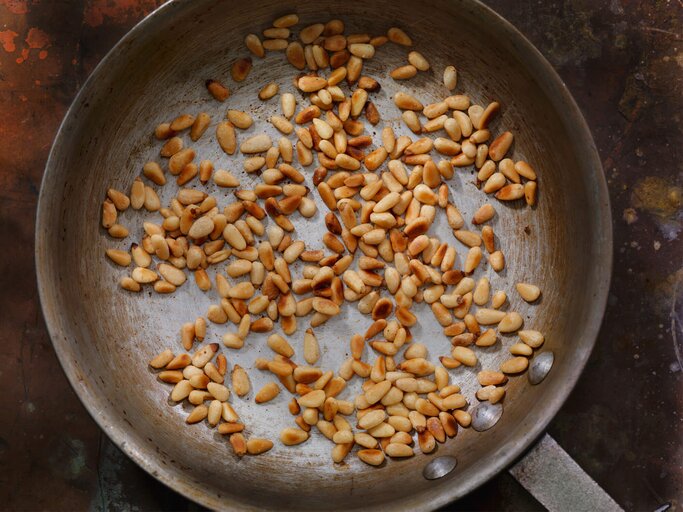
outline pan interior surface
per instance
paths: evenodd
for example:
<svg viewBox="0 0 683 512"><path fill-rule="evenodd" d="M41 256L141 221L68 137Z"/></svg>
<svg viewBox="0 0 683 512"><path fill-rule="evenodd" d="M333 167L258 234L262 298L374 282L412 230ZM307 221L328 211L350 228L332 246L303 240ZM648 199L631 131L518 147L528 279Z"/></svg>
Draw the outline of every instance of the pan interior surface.
<svg viewBox="0 0 683 512"><path fill-rule="evenodd" d="M514 158L532 163L540 176L538 207L502 204L475 188L472 169L458 170L450 183L452 200L468 220L480 205L491 201L499 212L492 224L509 266L499 274L487 268L493 290L507 290L511 309L522 313L526 328L542 330L555 357L553 370L540 386L530 386L525 376L511 379L501 421L483 434L465 428L430 456L421 455L370 469L350 453L343 465L331 464L331 443L315 431L308 443L287 449L278 442L278 430L293 424L286 391L268 404L255 406L252 393L272 378L252 367L256 357L271 357L263 335L251 335L241 352L225 350L230 369L235 362L248 369L253 391L246 399L230 398L252 435L271 438L277 446L265 455L236 459L224 437L204 425L186 426L187 408L169 402L170 387L158 381L146 362L166 347L180 352L179 325L205 313L209 304L218 302L215 290L203 294L191 281L170 296L125 293L116 284L125 271L104 258L105 247L125 248L142 235L142 220L157 220L160 216L128 211L119 216L132 235L122 243L109 239L99 226L101 202L110 186L127 191L145 162L159 159L153 127L182 113L209 112L213 125L194 146L200 159L213 159L216 169L227 168L241 179L241 188L251 188L259 179L242 171L242 158L227 158L215 142L215 127L229 107L250 112L257 122L238 138L266 131L275 139L279 136L266 119L281 112L278 96L265 103L256 98L259 88L273 80L283 92L295 92L291 78L297 74L281 52L269 52L264 60L254 58L254 67L245 83L230 81L230 63L249 54L242 41L247 33L260 33L277 17L290 11L280 2L194 0L169 3L127 35L92 76L70 111L52 150L41 193L37 232L37 261L42 304L54 344L65 371L85 405L109 436L132 458L153 475L190 498L212 508L271 509L430 509L461 496L510 463L544 428L566 398L590 353L601 319L608 286L611 252L611 231L604 182L592 139L573 101L548 64L514 29L486 8L470 1L381 2L300 1L295 8L301 19L295 31L311 23L341 18L348 33L384 34L391 26L403 27L432 65L430 70L407 82L393 82L388 71L405 62L408 49L390 43L380 48L362 73L379 79L383 90L370 94L385 122L391 122L398 133L408 134L390 97L399 90L413 93L426 105L448 95L440 80L444 67L453 63L459 70L457 93L468 94L475 103L501 102L501 113L491 126L494 136L507 129L515 133ZM371 322L347 302L341 315L315 331L322 347L321 367L336 370L348 354L348 339L354 332L364 332ZM451 370L451 382L461 385L473 405L477 370L498 368L516 337L504 335L496 346L480 351L481 367ZM431 361L450 352L450 343L425 305L413 333L415 339L428 345ZM312 220L297 218L295 237L319 249L326 207L315 195L320 210ZM426 481L421 470L436 455L456 456L457 468L440 480ZM544 292L538 304L528 305L515 293L514 282L536 282ZM203 84L209 78L219 79L231 88L232 96L223 104L210 99ZM299 319L299 329L290 339L299 355L308 319ZM207 341L217 341L232 327L210 325ZM210 187L222 207L232 201L232 193ZM455 244L445 221L431 232ZM158 192L166 205L177 187L172 182ZM461 267L467 249L457 244ZM311 188L312 165L303 171ZM378 145L381 126L371 135Z"/></svg>

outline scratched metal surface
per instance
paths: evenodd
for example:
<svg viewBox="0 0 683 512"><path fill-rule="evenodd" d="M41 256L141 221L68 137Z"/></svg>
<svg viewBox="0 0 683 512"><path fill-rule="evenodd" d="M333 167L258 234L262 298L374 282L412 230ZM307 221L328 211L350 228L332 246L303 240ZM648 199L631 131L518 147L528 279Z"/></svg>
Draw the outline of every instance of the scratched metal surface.
<svg viewBox="0 0 683 512"><path fill-rule="evenodd" d="M680 403L673 394L681 379L671 340L676 324L676 285L680 269L679 213L680 176L676 168L680 135L669 113L680 107L679 52L674 48L681 17L659 8L620 9L618 2L598 9L573 2L542 7L493 5L527 33L563 74L593 126L612 188L616 241L615 281L601 340L577 392L551 427L551 432L622 505L646 509L662 501L679 499L681 478L678 449ZM0 405L11 421L0 424L0 456L4 461L0 492L9 508L32 502L39 508L84 508L89 504L155 508L185 508L184 502L150 480L106 442L74 398L52 356L36 305L31 258L32 220L37 183L55 126L82 78L102 54L149 5L127 2L46 5L0 1L4 27L0 33L5 52L0 52L3 78L1 94L8 113L2 125L2 171L3 181L2 228L5 238L13 240L3 259L4 290L2 316L8 334L1 381L5 390ZM467 508L530 507L524 493L503 475L460 504ZM616 389L637 405L626 410L614 398ZM660 397L642 405L649 392ZM660 124L669 128L665 131L654 129Z"/></svg>

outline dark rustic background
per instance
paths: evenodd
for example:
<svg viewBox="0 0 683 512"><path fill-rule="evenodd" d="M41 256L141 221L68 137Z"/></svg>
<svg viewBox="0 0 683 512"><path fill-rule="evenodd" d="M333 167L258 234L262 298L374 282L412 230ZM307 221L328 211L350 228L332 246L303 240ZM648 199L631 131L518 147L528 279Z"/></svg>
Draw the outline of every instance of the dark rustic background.
<svg viewBox="0 0 683 512"><path fill-rule="evenodd" d="M651 511L666 503L681 511L683 495L683 388L682 384L683 246L681 231L683 74L682 9L681 0L578 0L522 1L488 0L488 4L517 26L546 56L569 86L592 128L610 189L615 235L614 274L608 308L596 349L577 388L549 429L564 448L626 509ZM109 442L84 409L64 378L45 330L39 306L34 273L33 245L35 210L42 172L53 137L69 104L94 66L129 28L163 1L159 0L0 0L0 240L4 240L0 258L0 333L0 509L99 510L199 509L141 471ZM450 508L481 510L532 510L542 508L511 477L504 473Z"/></svg>

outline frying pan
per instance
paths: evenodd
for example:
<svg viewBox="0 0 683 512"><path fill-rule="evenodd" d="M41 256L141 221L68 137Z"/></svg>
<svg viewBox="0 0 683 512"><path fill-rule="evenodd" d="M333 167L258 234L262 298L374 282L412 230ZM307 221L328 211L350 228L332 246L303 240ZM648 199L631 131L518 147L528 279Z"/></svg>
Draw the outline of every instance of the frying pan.
<svg viewBox="0 0 683 512"><path fill-rule="evenodd" d="M65 372L83 403L108 436L129 456L156 478L193 500L215 509L333 509L398 510L433 509L462 496L509 465L541 434L573 388L593 348L608 292L612 249L610 211L602 169L588 127L562 81L534 47L508 23L481 4L469 0L383 1L378 2L302 0L290 7L274 0L190 0L169 2L135 27L96 68L69 110L54 143L43 180L37 217L36 256L41 301L51 338ZM190 282L170 296L125 293L116 284L124 272L104 258L105 247L125 248L141 236L141 221L160 217L127 210L120 221L132 230L127 241L110 240L99 226L100 205L109 186L126 191L147 160L158 159L159 142L152 135L154 126L185 112L208 111L213 125L194 147L201 159L207 158L237 174L246 189L259 179L243 173L241 158L228 159L215 144L213 127L223 118L227 107L250 111L257 121L246 135L263 131L276 135L266 118L280 110L277 98L261 103L255 93L269 81L279 82L281 92L294 90L291 79L294 74L283 55L271 51L264 60L257 59L247 82L231 83L228 74L232 60L248 55L242 40L247 33L263 31L276 16L297 11L301 26L334 18L344 19L348 32L384 33L391 25L405 28L433 68L406 83L393 82L387 73L405 60L406 48L387 43L366 66L363 72L380 80L384 88L373 97L385 121L406 134L390 97L398 90L412 92L427 104L447 95L439 77L445 65L454 64L461 73L457 90L483 106L494 99L502 103L502 112L492 125L494 134L510 128L515 134L514 158L530 161L539 171L539 200L537 208L494 202L499 213L492 223L509 265L500 275L487 268L477 275L489 275L493 289L507 289L512 310L520 311L527 327L542 330L547 340L542 350L555 353L555 364L545 381L533 387L524 376L510 379L501 420L486 433L462 428L457 437L438 447L436 456L456 456L457 468L439 480L424 480L422 470L435 455L422 455L372 468L361 463L352 452L340 466L330 462L331 443L315 432L306 444L289 449L277 441L279 429L294 424L286 408L287 392L265 405L254 405L253 393L244 399L230 398L251 434L276 440L276 447L265 455L236 459L223 437L204 425L185 425L186 408L169 402L169 387L158 381L146 362L167 346L179 353L179 325L205 313L209 304L217 302L215 292L203 293ZM348 351L348 338L355 332L364 332L370 322L348 303L341 314L316 331L323 349L320 365L336 370ZM480 366L451 370L451 378L475 404L476 372L483 368L496 369L516 337L503 335L497 346L479 350ZM488 198L474 186L474 172L464 168L449 182L451 197L467 219ZM224 350L230 363L247 367L255 390L271 378L252 367L256 357L269 357L263 336L251 335L242 351ZM417 308L420 320L413 337L427 345L432 359L449 352L449 343L429 311ZM319 211L314 219L295 218L296 236L319 248L325 207L318 199ZM538 283L544 292L539 304L527 305L513 291L519 280ZM203 84L209 77L227 82L233 94L224 105L210 99ZM464 252L443 222L432 231L457 246L460 266ZM298 332L289 338L299 355L307 319L300 319ZM208 341L217 341L229 327L210 325ZM207 187L223 206L232 200L231 193ZM174 183L158 190L165 205L176 191ZM313 167L305 172L310 187ZM355 381L345 396L353 396Z"/></svg>

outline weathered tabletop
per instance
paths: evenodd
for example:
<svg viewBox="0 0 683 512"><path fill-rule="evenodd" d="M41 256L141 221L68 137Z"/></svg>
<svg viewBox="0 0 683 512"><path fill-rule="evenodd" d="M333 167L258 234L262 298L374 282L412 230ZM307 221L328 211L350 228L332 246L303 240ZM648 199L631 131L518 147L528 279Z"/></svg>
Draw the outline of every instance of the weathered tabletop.
<svg viewBox="0 0 683 512"><path fill-rule="evenodd" d="M611 192L615 245L614 276L605 320L595 351L574 393L549 428L552 435L626 510L653 510L669 501L677 511L683 507L683 331L683 261L682 208L683 8L680 0L614 0L487 1L522 31L560 72L591 125ZM33 254L35 209L45 161L57 127L77 90L94 66L130 27L163 0L0 0L0 240L4 240L0 258L0 322L2 338L0 361L0 509L198 509L139 469L111 444L83 408L62 373L44 327L36 290ZM451 508L485 510L537 509L542 508L505 472Z"/></svg>

